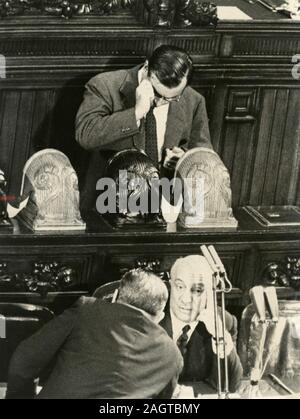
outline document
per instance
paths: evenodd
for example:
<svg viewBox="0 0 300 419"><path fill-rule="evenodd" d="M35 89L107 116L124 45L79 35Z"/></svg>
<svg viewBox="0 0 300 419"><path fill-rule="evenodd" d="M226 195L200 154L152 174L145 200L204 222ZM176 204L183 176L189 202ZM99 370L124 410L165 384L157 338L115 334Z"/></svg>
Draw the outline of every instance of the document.
<svg viewBox="0 0 300 419"><path fill-rule="evenodd" d="M242 11L237 7L233 6L217 6L217 14L219 19L222 20L252 20L252 18Z"/></svg>

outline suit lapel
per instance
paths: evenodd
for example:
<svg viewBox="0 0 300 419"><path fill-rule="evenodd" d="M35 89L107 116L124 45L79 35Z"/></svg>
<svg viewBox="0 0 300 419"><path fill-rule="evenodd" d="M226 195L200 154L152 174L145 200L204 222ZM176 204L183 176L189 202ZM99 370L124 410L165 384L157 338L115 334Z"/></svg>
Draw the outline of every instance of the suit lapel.
<svg viewBox="0 0 300 419"><path fill-rule="evenodd" d="M168 335L172 338L173 336L172 324L170 314L168 309L166 309L165 315L164 319L160 322L160 325L164 328Z"/></svg>
<svg viewBox="0 0 300 419"><path fill-rule="evenodd" d="M169 108L166 131L165 135L164 148L171 148L179 145L180 141L182 138L182 134L184 129L184 125L186 120L185 109L185 98L183 97L177 102L171 102Z"/></svg>
<svg viewBox="0 0 300 419"><path fill-rule="evenodd" d="M129 109L135 107L136 99L135 93L138 86L138 73L141 67L142 66L137 66L128 70L128 73L120 89L120 94L123 101L124 109ZM145 136L143 126L140 126L140 133L133 136L133 140L134 144L137 149L145 149ZM142 123L143 125L143 120Z"/></svg>
<svg viewBox="0 0 300 419"><path fill-rule="evenodd" d="M120 92L124 105L124 109L128 109L135 106L135 93L136 89L138 86L138 74L140 67L141 66L136 66L136 67L129 69L123 83L120 88Z"/></svg>

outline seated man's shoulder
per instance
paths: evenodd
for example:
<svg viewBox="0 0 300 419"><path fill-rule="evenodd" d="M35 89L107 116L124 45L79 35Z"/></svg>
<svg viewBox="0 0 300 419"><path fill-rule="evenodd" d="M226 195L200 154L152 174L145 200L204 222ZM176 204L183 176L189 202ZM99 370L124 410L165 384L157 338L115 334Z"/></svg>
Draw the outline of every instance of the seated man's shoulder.
<svg viewBox="0 0 300 419"><path fill-rule="evenodd" d="M168 360L172 360L173 364L174 362L174 367L176 364L176 368L182 368L183 364L181 353L178 347L174 341L173 340L162 327L160 327L161 331L160 335L160 339L157 339L156 342L160 341L162 348L162 352L163 354L163 350L165 355Z"/></svg>
<svg viewBox="0 0 300 419"><path fill-rule="evenodd" d="M184 91L184 96L186 97L191 101L196 104L198 104L201 102L205 101L205 99L203 95L190 86L187 86L185 90Z"/></svg>
<svg viewBox="0 0 300 419"><path fill-rule="evenodd" d="M98 301L95 297L88 297L82 296L75 302L74 307L82 307L94 304L97 300Z"/></svg>
<svg viewBox="0 0 300 419"><path fill-rule="evenodd" d="M88 84L90 85L97 86L95 87L100 86L103 84L110 84L112 85L122 83L125 79L128 73L128 70L122 70L124 69L119 70L100 73L95 76L89 80Z"/></svg>

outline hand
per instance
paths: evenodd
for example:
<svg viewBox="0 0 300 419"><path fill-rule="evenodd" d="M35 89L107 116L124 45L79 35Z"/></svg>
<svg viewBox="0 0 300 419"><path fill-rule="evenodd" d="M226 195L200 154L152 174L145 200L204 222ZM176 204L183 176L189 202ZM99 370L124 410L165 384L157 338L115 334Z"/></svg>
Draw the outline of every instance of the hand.
<svg viewBox="0 0 300 419"><path fill-rule="evenodd" d="M171 149L166 149L166 156L164 160L163 166L167 169L170 170L174 170L178 161L185 153L185 151L178 147L174 147Z"/></svg>
<svg viewBox="0 0 300 419"><path fill-rule="evenodd" d="M137 88L136 91L136 100L135 113L137 121L138 121L145 117L149 111L154 99L154 91L151 83L149 80L145 79L140 84Z"/></svg>

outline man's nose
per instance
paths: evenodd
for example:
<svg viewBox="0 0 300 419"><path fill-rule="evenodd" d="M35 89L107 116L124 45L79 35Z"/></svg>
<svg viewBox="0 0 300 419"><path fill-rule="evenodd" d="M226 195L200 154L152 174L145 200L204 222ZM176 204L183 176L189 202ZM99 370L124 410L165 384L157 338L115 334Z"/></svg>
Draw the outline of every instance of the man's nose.
<svg viewBox="0 0 300 419"><path fill-rule="evenodd" d="M192 295L190 291L188 290L187 290L183 293L182 297L182 301L184 304L188 304L192 302Z"/></svg>

